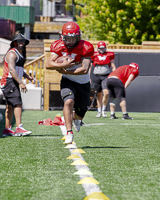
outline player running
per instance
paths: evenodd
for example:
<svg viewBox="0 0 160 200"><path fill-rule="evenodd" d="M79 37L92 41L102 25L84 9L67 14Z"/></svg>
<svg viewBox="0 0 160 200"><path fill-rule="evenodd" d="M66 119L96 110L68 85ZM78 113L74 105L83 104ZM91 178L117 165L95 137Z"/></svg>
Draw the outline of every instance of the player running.
<svg viewBox="0 0 160 200"><path fill-rule="evenodd" d="M61 85L61 94L64 104L63 112L67 130L67 136L65 141L65 145L66 144L72 143L73 139L72 122L74 127L75 131L80 131L80 123L84 116L87 110L89 104L90 92L90 77L88 72L91 65L91 61L90 57L93 55L94 51L93 45L87 41L81 40L81 33L80 28L78 24L74 22L68 22L63 25L61 39L53 42L50 47L51 54L46 63L46 68L56 70L62 74ZM71 56L72 59L69 61L66 59L63 63L59 63L55 62L58 57L67 55ZM75 119L73 119L73 109L75 109Z"/></svg>

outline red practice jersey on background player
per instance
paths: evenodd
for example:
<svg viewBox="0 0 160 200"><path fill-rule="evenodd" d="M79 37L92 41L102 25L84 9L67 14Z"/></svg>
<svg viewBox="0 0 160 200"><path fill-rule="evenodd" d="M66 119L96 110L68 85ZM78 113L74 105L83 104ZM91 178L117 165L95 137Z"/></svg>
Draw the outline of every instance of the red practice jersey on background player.
<svg viewBox="0 0 160 200"><path fill-rule="evenodd" d="M113 60L114 60L115 56L113 52L107 52L103 54L99 53L100 52L95 52L93 56L90 58L93 60L93 64L94 66L99 65L104 65L109 64L109 68L111 66L110 61Z"/></svg>
<svg viewBox="0 0 160 200"><path fill-rule="evenodd" d="M133 67L128 65L124 65L119 67L114 71L109 74L108 78L114 76L115 76L123 82L123 84L125 84L131 74L135 77L134 78L133 81L139 74L139 68L137 67Z"/></svg>

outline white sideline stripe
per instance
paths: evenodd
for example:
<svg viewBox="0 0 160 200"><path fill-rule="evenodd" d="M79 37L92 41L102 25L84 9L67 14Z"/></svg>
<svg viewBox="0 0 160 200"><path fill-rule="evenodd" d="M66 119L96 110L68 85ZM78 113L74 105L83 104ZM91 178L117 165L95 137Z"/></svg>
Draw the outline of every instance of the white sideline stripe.
<svg viewBox="0 0 160 200"><path fill-rule="evenodd" d="M82 184L83 187L87 196L94 192L102 192L97 184ZM78 171L82 169L86 169L90 171L91 171L87 165L75 165L75 166ZM61 130L63 135L66 135L67 134L66 127L64 126L60 126ZM80 179L80 180L86 177L90 177L94 178L93 175L79 175ZM84 159L80 153L76 153L81 159L85 161ZM72 154L71 152L75 149L71 148L69 148L70 153ZM78 159L73 159L73 161L75 161ZM77 147L75 144L74 146L77 148Z"/></svg>
<svg viewBox="0 0 160 200"><path fill-rule="evenodd" d="M49 137L46 136L42 137L44 136L40 137L41 136L35 137L33 136L35 140L35 138L38 139L59 139L59 137L55 137L47 136ZM27 138L26 136L25 138Z"/></svg>
<svg viewBox="0 0 160 200"><path fill-rule="evenodd" d="M89 124L84 124L87 126L101 125L125 125L138 126L160 126L160 124L138 124L124 123L93 123Z"/></svg>

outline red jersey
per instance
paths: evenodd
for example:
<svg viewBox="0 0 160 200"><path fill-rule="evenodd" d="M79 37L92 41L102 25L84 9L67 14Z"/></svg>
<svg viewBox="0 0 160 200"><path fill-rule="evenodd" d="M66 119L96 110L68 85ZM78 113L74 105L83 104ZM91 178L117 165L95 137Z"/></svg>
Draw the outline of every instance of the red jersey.
<svg viewBox="0 0 160 200"><path fill-rule="evenodd" d="M80 40L77 46L73 48L67 48L64 43L61 39L58 40L53 42L50 47L50 51L55 53L59 56L64 56L69 55L74 59L76 63L79 62L81 62L81 59L84 57L91 57L94 53L94 49L93 45L89 42L88 41Z"/></svg>
<svg viewBox="0 0 160 200"><path fill-rule="evenodd" d="M55 53L59 56L63 56L70 55L75 61L75 65L69 68L66 68L66 70L74 70L81 67L82 58L87 57L91 57L94 53L94 49L93 45L89 42L88 41L80 40L77 46L73 48L67 48L64 43L61 39L58 40L53 42L50 47L50 51ZM69 80L82 84L84 84L90 81L90 77L88 72L87 74L79 75L67 74L63 74L62 76L69 79Z"/></svg>
<svg viewBox="0 0 160 200"><path fill-rule="evenodd" d="M139 69L133 67L128 65L124 65L119 67L114 71L109 74L108 78L111 77L115 76L122 81L125 86L125 84L131 74L134 76L134 80L139 74Z"/></svg>
<svg viewBox="0 0 160 200"><path fill-rule="evenodd" d="M114 53L112 52L107 52L103 54L99 53L100 52L95 52L93 56L91 58L93 62L94 66L99 65L104 65L108 64L110 68L111 64L110 61L114 59L115 57Z"/></svg>

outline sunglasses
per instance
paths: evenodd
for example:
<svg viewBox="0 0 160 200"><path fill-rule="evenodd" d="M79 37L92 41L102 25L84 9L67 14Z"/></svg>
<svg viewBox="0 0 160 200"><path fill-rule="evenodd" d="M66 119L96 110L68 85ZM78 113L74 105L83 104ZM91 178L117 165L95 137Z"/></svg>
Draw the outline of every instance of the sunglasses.
<svg viewBox="0 0 160 200"><path fill-rule="evenodd" d="M23 40L17 40L17 42L21 43L25 43L26 41L22 39Z"/></svg>

